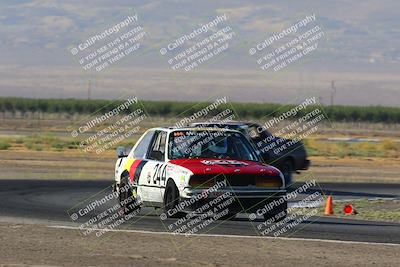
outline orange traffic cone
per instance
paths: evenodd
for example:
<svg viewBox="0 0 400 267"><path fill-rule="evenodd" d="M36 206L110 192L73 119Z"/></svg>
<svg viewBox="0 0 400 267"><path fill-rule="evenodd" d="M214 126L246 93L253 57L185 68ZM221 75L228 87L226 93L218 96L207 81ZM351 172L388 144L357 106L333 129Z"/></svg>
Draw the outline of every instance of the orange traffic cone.
<svg viewBox="0 0 400 267"><path fill-rule="evenodd" d="M333 209L333 200L332 196L329 196L327 200L325 208L325 213L323 214L328 215L332 215L334 214Z"/></svg>

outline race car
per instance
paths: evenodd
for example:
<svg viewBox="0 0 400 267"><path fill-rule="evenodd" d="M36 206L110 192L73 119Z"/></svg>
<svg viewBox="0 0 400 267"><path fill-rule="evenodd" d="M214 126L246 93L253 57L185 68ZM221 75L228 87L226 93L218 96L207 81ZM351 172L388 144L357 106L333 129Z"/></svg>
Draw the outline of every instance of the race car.
<svg viewBox="0 0 400 267"><path fill-rule="evenodd" d="M286 215L287 203L284 198L286 194L284 178L281 172L276 168L262 163L255 149L242 133L234 130L191 127L189 128L154 128L146 131L127 155L121 152L115 166L115 183L121 205L128 212L139 209L141 205L162 208L166 217L180 217L189 212L207 212L205 206L211 208L210 203L219 204L215 201L223 196L229 196L233 200L228 203L228 211L223 214L222 218L232 218L238 213L242 212L247 213L256 212L267 220L281 213L280 220Z"/></svg>

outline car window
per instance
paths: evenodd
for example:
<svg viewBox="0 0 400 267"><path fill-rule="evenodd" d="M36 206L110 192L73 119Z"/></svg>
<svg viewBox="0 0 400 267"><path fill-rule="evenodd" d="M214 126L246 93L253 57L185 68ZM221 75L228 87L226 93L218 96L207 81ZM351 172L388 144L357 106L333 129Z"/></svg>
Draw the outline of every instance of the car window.
<svg viewBox="0 0 400 267"><path fill-rule="evenodd" d="M213 131L208 130L200 131L195 131L186 130L182 131L171 132L169 150L169 159L178 159L207 158L229 159L244 160L248 160L257 161L258 159L254 150L246 138L242 134L235 132Z"/></svg>
<svg viewBox="0 0 400 267"><path fill-rule="evenodd" d="M145 134L145 135L140 141L140 142L135 149L133 156L135 158L144 158L154 135L155 133L154 131L150 131Z"/></svg>
<svg viewBox="0 0 400 267"><path fill-rule="evenodd" d="M152 142L150 150L148 154L148 158L153 160L164 161L165 157L165 153L166 135L167 137L166 132L162 131L157 131L155 136L153 138L153 142Z"/></svg>
<svg viewBox="0 0 400 267"><path fill-rule="evenodd" d="M241 159L245 159L254 160L253 158L249 158L248 154L249 155L251 155L251 152L247 145L239 139L232 139L231 142L232 142L231 147L232 145L233 154L237 155L236 157Z"/></svg>

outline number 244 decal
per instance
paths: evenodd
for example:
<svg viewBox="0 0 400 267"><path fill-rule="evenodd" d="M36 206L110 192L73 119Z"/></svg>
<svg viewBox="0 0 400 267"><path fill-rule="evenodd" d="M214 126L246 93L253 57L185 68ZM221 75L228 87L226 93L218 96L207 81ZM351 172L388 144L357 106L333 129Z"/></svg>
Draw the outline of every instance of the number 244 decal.
<svg viewBox="0 0 400 267"><path fill-rule="evenodd" d="M154 170L153 175L152 177L148 177L148 183L153 184L165 185L166 177L166 170L167 164L159 164L159 163L154 166Z"/></svg>

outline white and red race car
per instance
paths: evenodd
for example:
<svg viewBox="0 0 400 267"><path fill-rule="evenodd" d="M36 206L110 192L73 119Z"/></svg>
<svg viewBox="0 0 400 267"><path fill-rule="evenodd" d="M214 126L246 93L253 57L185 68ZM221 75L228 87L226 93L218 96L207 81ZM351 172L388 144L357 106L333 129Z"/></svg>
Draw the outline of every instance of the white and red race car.
<svg viewBox="0 0 400 267"><path fill-rule="evenodd" d="M244 213L265 210L261 215L268 219L282 211L286 217L287 202L282 200L286 193L283 175L278 169L263 163L253 147L243 134L234 130L210 128L196 128L153 128L145 132L127 155L120 154L115 166L115 175L116 189L119 193L119 200L124 209L130 211L140 208L141 205L162 208L166 217L178 217L188 211L193 211L223 195L228 194L234 197L235 201L229 204L229 213L225 214L224 218L232 218L238 213ZM272 208L266 209L271 203L275 203Z"/></svg>

